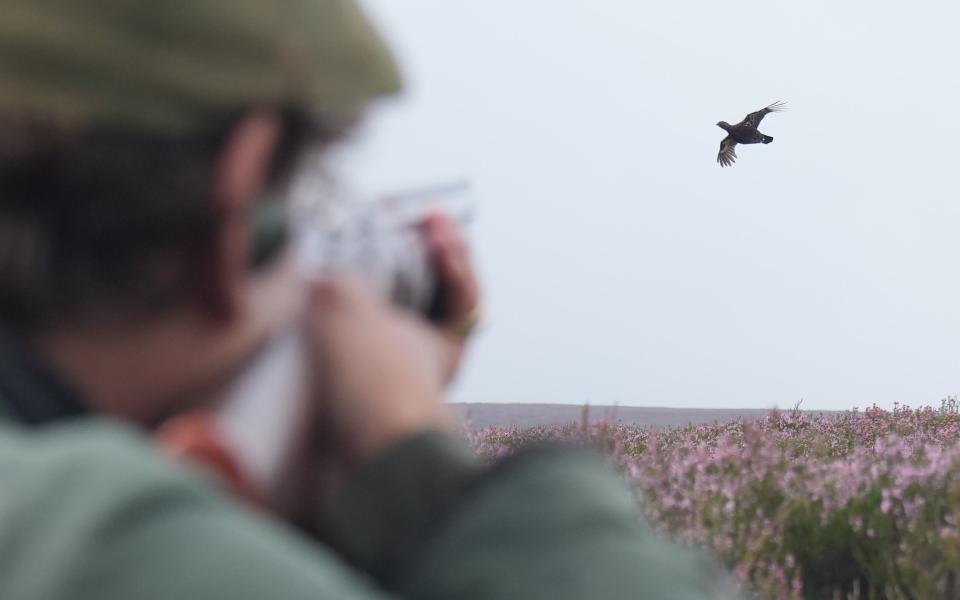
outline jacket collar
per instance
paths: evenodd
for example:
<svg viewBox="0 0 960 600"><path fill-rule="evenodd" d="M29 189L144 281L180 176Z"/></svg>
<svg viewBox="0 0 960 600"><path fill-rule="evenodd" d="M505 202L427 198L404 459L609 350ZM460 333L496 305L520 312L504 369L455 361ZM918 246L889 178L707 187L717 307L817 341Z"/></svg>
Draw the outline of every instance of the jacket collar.
<svg viewBox="0 0 960 600"><path fill-rule="evenodd" d="M89 413L78 393L42 362L15 336L7 332L0 332L0 416L28 426L39 426L59 421L81 417Z"/></svg>

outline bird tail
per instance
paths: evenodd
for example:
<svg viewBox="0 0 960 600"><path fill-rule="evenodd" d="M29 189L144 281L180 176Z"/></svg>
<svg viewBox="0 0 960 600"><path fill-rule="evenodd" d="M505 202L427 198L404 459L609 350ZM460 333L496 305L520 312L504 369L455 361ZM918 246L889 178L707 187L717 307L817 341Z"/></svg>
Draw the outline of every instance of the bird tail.
<svg viewBox="0 0 960 600"><path fill-rule="evenodd" d="M764 135L762 143L767 144L771 143L771 142L775 139L771 136Z"/></svg>

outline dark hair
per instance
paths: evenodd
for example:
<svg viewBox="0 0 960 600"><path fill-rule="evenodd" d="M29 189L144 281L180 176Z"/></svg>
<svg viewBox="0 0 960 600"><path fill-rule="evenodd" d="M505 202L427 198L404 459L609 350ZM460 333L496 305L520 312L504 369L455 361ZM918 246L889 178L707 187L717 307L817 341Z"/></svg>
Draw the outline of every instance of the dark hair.
<svg viewBox="0 0 960 600"><path fill-rule="evenodd" d="M205 133L186 137L166 137L106 129L79 131L61 125L0 115L0 232L0 323L23 331L39 328L95 310L160 310L185 293L187 275L179 268L207 252L220 218L209 196L216 161L225 139L244 113L239 111L212 125ZM307 147L328 143L343 133L346 121L313 119L295 111L283 111L283 133L271 165L270 184L280 184Z"/></svg>

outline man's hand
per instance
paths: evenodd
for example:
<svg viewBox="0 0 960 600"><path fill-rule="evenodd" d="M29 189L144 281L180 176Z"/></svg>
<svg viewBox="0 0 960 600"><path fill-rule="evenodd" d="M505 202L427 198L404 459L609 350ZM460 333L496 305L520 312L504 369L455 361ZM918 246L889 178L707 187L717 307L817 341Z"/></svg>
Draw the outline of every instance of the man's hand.
<svg viewBox="0 0 960 600"><path fill-rule="evenodd" d="M336 462L339 468L350 469L375 457L390 445L407 437L426 430L453 428L454 421L442 404L452 341L419 319L388 304L359 282L344 278L336 278L313 284L308 314L308 331L315 363L319 413L317 418L325 454Z"/></svg>
<svg viewBox="0 0 960 600"><path fill-rule="evenodd" d="M447 381L452 380L458 370L467 338L480 319L480 294L479 287L467 245L457 226L447 215L438 212L430 215L423 223L422 230L439 282L443 304L440 308L439 329L447 336L449 343L445 366Z"/></svg>
<svg viewBox="0 0 960 600"><path fill-rule="evenodd" d="M354 468L377 457L391 445L423 431L455 428L457 423L443 405L444 389L457 372L468 335L479 315L479 288L470 259L468 248L455 223L442 213L434 213L425 220L421 228L442 289L441 318L434 324L387 303L356 279L334 278L313 284L306 325L315 369L316 415L305 434L306 447L299 470L310 491L293 493L302 498L330 492Z"/></svg>

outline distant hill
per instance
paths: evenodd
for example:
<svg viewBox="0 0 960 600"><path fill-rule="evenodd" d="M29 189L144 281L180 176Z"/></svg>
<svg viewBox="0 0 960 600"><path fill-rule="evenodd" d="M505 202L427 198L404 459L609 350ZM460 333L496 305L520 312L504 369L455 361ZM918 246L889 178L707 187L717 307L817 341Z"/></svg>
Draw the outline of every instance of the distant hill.
<svg viewBox="0 0 960 600"><path fill-rule="evenodd" d="M588 412L590 421L608 421L659 427L674 427L689 424L706 424L741 419L756 419L769 413L768 409L685 409L656 407L590 406ZM522 427L562 424L582 421L583 405L541 404L451 403L474 428L515 425ZM827 414L831 411L809 411Z"/></svg>

